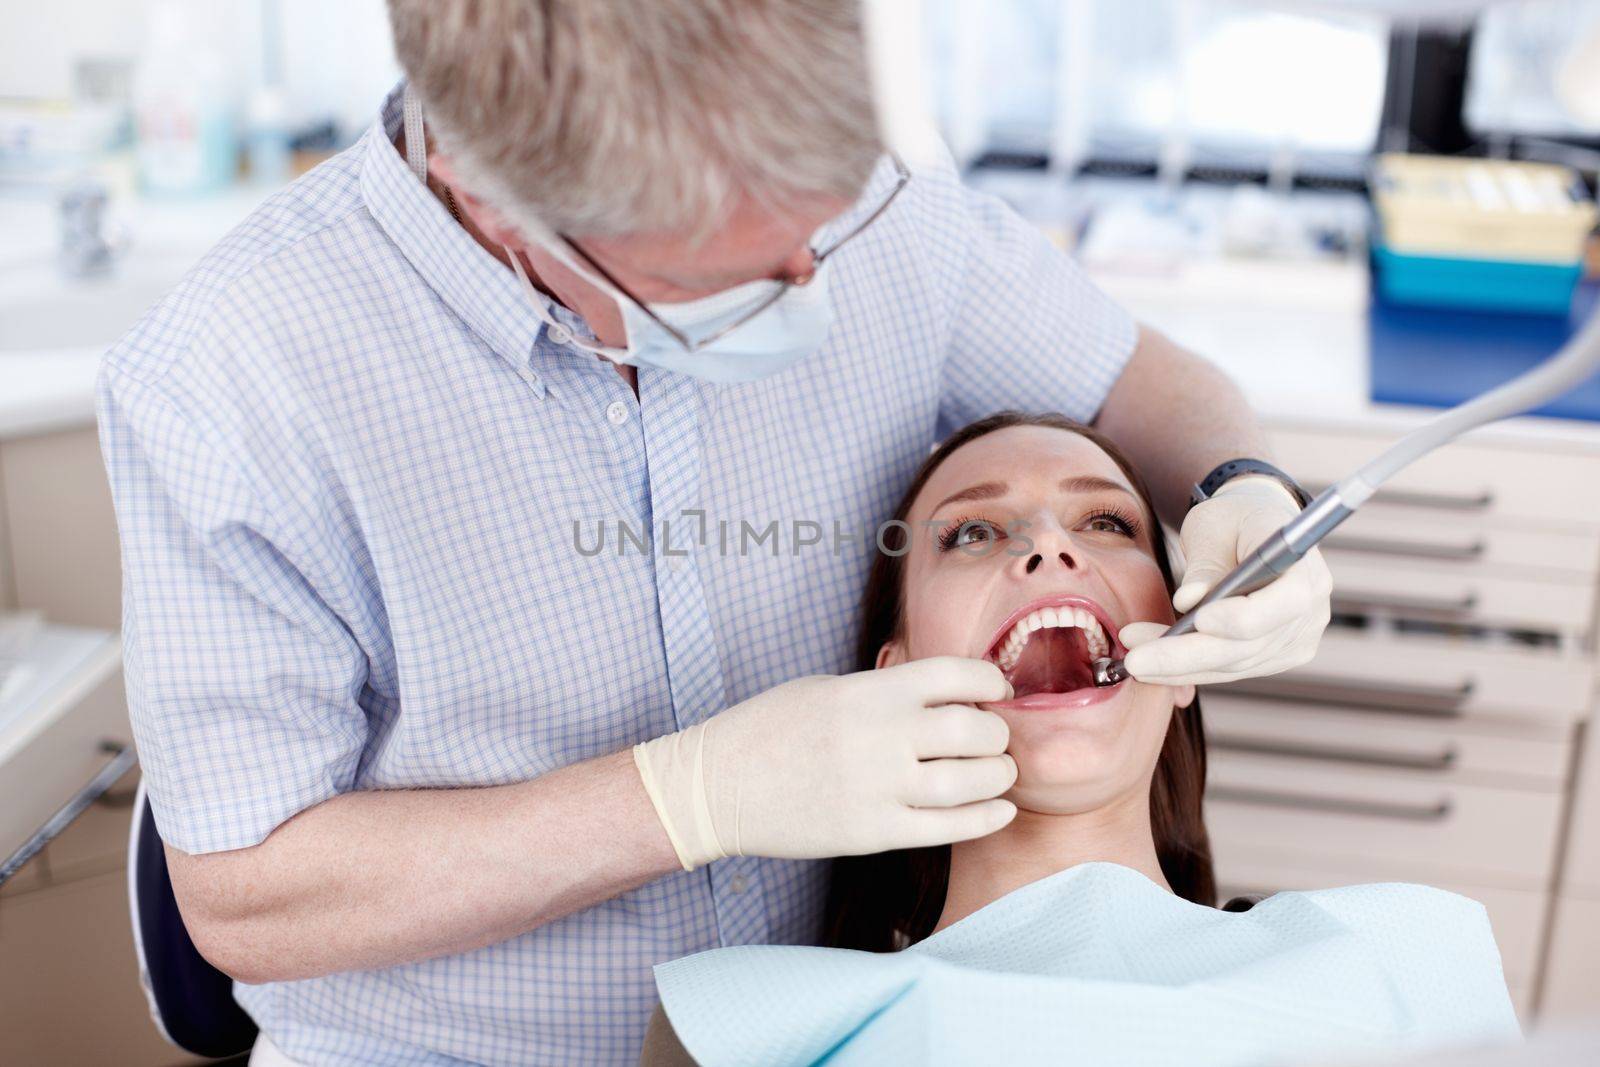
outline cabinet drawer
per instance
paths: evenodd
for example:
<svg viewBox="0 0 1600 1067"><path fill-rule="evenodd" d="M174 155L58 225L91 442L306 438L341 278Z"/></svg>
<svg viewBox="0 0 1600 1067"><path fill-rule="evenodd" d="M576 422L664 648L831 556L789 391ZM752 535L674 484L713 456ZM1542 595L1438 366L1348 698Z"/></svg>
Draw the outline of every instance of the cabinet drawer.
<svg viewBox="0 0 1600 1067"><path fill-rule="evenodd" d="M1332 629L1324 637L1313 662L1284 674L1204 689L1205 693L1355 708L1435 719L1467 718L1516 723L1565 740L1571 725L1587 716L1595 682L1593 661L1583 656L1551 650L1524 649L1472 640L1390 635Z"/></svg>
<svg viewBox="0 0 1600 1067"><path fill-rule="evenodd" d="M1560 793L1437 782L1396 775L1376 775L1349 768L1313 766L1302 760L1218 751L1211 753L1206 819L1215 843L1228 848L1245 848L1258 855L1308 863L1358 862L1391 870L1394 877L1425 881L1445 880L1539 890L1546 889L1552 875L1561 811Z"/></svg>
<svg viewBox="0 0 1600 1067"><path fill-rule="evenodd" d="M48 686L47 696L27 708L24 723L0 723L0 789L0 859L19 847L109 761L102 744L108 741L128 743L129 730L121 670L119 641L72 633L61 641L71 654L64 660L70 668L61 684Z"/></svg>
<svg viewBox="0 0 1600 1067"><path fill-rule="evenodd" d="M1326 557L1333 575L1333 611L1358 614L1373 612L1438 622L1563 633L1587 633L1591 626L1595 592L1593 583L1568 579L1512 577L1485 567L1466 568L1456 565L1419 560L1408 561L1333 552Z"/></svg>
<svg viewBox="0 0 1600 1067"><path fill-rule="evenodd" d="M1564 894L1555 901L1549 961L1540 1013L1547 1019L1591 1023L1600 1016L1600 900Z"/></svg>
<svg viewBox="0 0 1600 1067"><path fill-rule="evenodd" d="M1324 540L1321 546L1328 558L1409 563L1422 562L1469 576L1485 572L1509 577L1553 577L1593 583L1600 568L1600 537L1587 533L1555 532L1530 527L1525 521L1501 528L1485 517L1452 517L1443 519L1428 510L1369 503Z"/></svg>
<svg viewBox="0 0 1600 1067"><path fill-rule="evenodd" d="M50 880L53 884L98 874L125 866L132 815L132 800L139 781L139 770L136 766L120 779L105 796L90 806L46 848Z"/></svg>
<svg viewBox="0 0 1600 1067"><path fill-rule="evenodd" d="M1600 724L1590 723L1577 737L1579 746L1572 785L1566 850L1563 859L1561 892L1600 901ZM1594 946L1597 964L1600 969L1600 925L1596 925ZM1600 1017L1600 1004L1596 1013Z"/></svg>
<svg viewBox="0 0 1600 1067"><path fill-rule="evenodd" d="M1562 450L1557 446L1519 442L1500 434L1495 439L1453 443L1423 458L1390 480L1373 502L1424 508L1437 513L1441 519L1466 516L1515 519L1575 531L1600 529L1600 455ZM1310 486L1320 487L1340 480L1399 438L1400 432L1367 428L1310 428L1280 423L1269 425L1269 438L1280 465Z"/></svg>
<svg viewBox="0 0 1600 1067"><path fill-rule="evenodd" d="M1381 875L1375 875L1347 867L1301 867L1258 860L1247 854L1219 852L1215 858L1220 900L1243 894L1269 894L1283 890L1309 890L1380 881L1408 880L1427 884L1476 900L1485 906L1501 956L1507 982L1510 987L1530 986L1538 975L1541 944L1549 907L1548 897L1543 892Z"/></svg>
<svg viewBox="0 0 1600 1067"><path fill-rule="evenodd" d="M1333 707L1233 697L1223 691L1205 695L1203 706L1208 748L1213 752L1271 756L1315 767L1349 768L1371 774L1402 775L1419 781L1501 786L1559 791L1565 784L1571 745L1569 740L1538 736L1514 736L1508 726L1495 729L1473 721L1387 717Z"/></svg>
<svg viewBox="0 0 1600 1067"><path fill-rule="evenodd" d="M75 1067L113 1063L119 1067L168 1067L205 1062L173 1048L154 1027L140 985L130 925L126 874L119 870L2 900L0 904L0 1032L4 1042L0 1062L31 1067Z"/></svg>

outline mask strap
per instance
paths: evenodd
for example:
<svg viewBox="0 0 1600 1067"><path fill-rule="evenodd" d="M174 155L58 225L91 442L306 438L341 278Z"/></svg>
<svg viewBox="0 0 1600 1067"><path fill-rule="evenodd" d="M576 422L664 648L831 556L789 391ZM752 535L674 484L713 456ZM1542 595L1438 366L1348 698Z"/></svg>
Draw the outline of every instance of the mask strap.
<svg viewBox="0 0 1600 1067"><path fill-rule="evenodd" d="M523 216L518 223L526 238L536 243L565 267L607 295L616 303L631 341L632 333L628 326L628 309L632 302L609 281L581 261L562 238L536 217ZM543 317L543 298L532 285L521 265L519 256L510 247L502 246L530 295L540 308ZM598 353L618 363L630 362L627 350L601 346L587 345L575 339L573 343L589 351ZM546 317L545 322L555 325L554 321Z"/></svg>
<svg viewBox="0 0 1600 1067"><path fill-rule="evenodd" d="M536 242L563 265L584 280L599 289L618 303L619 307L626 307L628 300L610 281L600 275L585 263L571 250L566 241L537 218L524 217L518 220L518 224L528 238Z"/></svg>
<svg viewBox="0 0 1600 1067"><path fill-rule="evenodd" d="M548 326L556 327L561 325L548 310L546 302L547 298L534 287L516 251L506 246L502 246L520 283L539 317ZM630 353L622 349L589 343L579 337L572 337L569 344L618 364L630 363Z"/></svg>
<svg viewBox="0 0 1600 1067"><path fill-rule="evenodd" d="M427 158L422 109L419 99L407 82L403 90L402 109L408 166L423 184L427 183ZM623 296L606 280L579 262L568 250L560 237L538 223L540 231L535 238L564 265L623 305ZM551 327L560 325L547 310L546 299L532 284L517 253L509 247L502 246L508 257L517 276L541 320ZM626 350L591 344L574 337L570 344L618 363L627 363L630 355Z"/></svg>
<svg viewBox="0 0 1600 1067"><path fill-rule="evenodd" d="M427 156L421 104L408 82L403 91L402 111L407 160L410 169L424 185L427 181Z"/></svg>

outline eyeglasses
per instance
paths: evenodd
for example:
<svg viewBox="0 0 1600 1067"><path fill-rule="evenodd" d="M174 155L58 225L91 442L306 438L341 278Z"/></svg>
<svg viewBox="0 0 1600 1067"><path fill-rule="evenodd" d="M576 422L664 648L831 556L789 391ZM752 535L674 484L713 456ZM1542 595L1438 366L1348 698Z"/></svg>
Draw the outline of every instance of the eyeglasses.
<svg viewBox="0 0 1600 1067"><path fill-rule="evenodd" d="M803 280L785 279L778 288L731 322L702 338L692 339L663 319L592 256L565 234L557 235L594 270L681 345L689 353L697 352L749 322L783 298L792 287L807 284L825 261L880 218L910 181L912 174L897 154L889 153L898 180L879 205L859 223L823 250L812 249L812 269Z"/></svg>

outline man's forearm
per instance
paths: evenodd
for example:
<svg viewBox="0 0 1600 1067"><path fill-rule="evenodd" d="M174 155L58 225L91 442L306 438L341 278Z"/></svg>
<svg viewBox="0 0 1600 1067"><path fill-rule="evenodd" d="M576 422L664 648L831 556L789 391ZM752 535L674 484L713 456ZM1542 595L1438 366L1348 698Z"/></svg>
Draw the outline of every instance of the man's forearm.
<svg viewBox="0 0 1600 1067"><path fill-rule="evenodd" d="M202 953L222 970L245 982L289 980L348 970L380 968L494 944L614 896L681 867L641 783L629 750L547 772L530 782L487 788L363 791L340 795L295 816L253 848L195 856L167 849L181 911Z"/></svg>
<svg viewBox="0 0 1600 1067"><path fill-rule="evenodd" d="M1141 326L1138 347L1112 389L1095 423L1124 450L1148 481L1163 519L1176 526L1185 514L1192 486L1219 464L1237 457L1268 458L1265 436L1241 391L1220 369L1153 330Z"/></svg>

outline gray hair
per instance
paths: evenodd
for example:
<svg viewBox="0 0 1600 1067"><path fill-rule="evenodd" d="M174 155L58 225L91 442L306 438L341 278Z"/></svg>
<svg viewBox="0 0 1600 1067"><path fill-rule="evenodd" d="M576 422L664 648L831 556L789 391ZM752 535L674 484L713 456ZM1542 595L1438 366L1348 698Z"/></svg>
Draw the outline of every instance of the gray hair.
<svg viewBox="0 0 1600 1067"><path fill-rule="evenodd" d="M527 211L558 232L605 236L647 232L703 232L722 219L741 195L779 212L825 196L855 199L882 150L872 105L859 0L388 0L397 57L423 103L431 131L473 192L515 220Z"/></svg>

